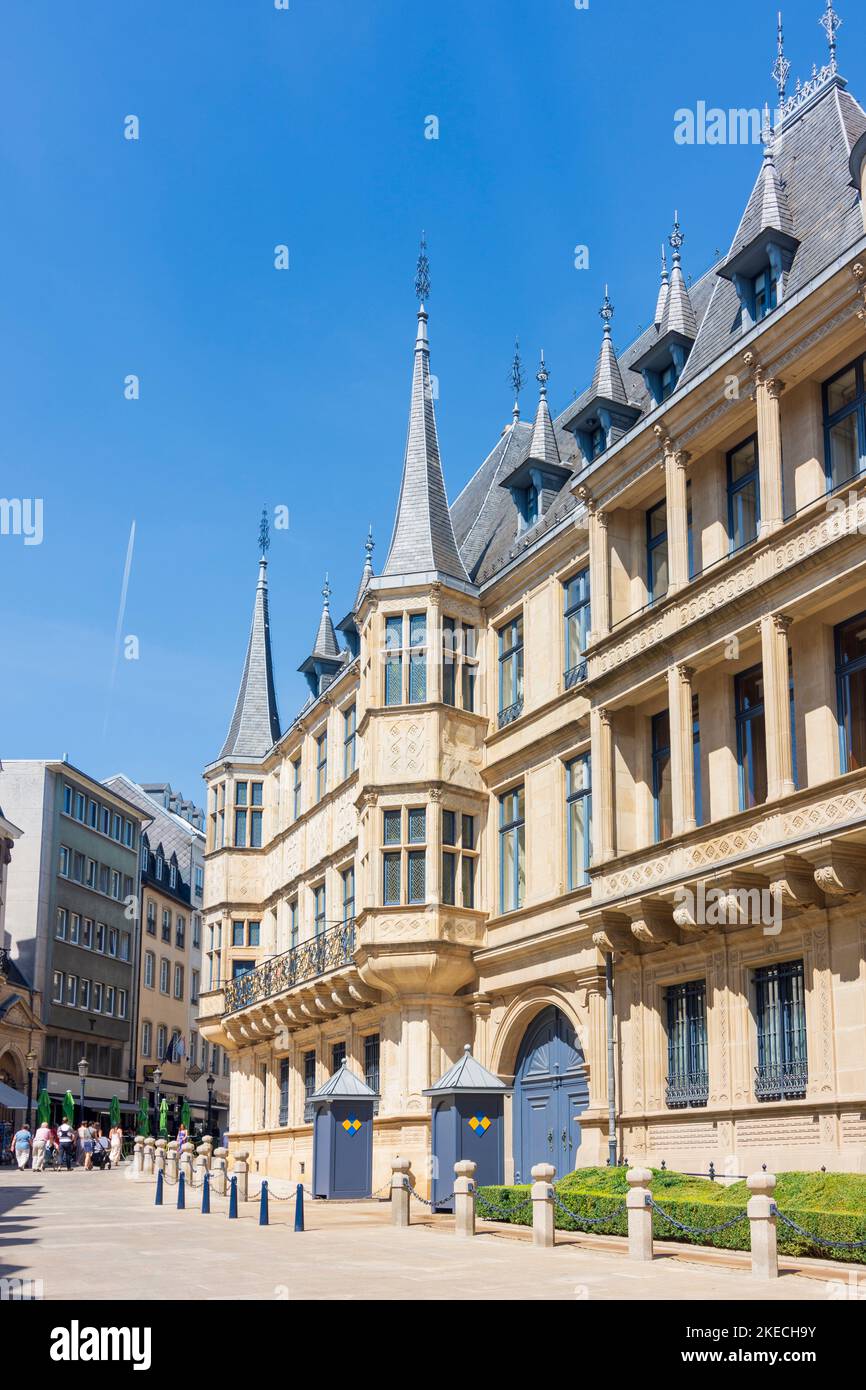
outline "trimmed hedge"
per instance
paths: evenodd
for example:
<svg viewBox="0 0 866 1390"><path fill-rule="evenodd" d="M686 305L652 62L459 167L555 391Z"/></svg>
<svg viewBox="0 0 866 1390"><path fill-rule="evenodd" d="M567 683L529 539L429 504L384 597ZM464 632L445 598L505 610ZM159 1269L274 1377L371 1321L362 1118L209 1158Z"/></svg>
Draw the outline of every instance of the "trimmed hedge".
<svg viewBox="0 0 866 1390"><path fill-rule="evenodd" d="M654 1170L651 1189L655 1202L681 1224L702 1228L698 1234L683 1233L656 1211L653 1216L654 1239L748 1252L750 1245L748 1220L708 1235L706 1229L744 1215L749 1195L745 1182L728 1185L665 1170ZM780 1211L805 1229L829 1240L866 1241L866 1177L850 1174L779 1173L774 1196ZM623 1200L628 1190L624 1168L579 1170L567 1175L556 1186L557 1197L576 1215L572 1216L555 1207L555 1224L558 1229L627 1236L627 1218ZM866 1250L829 1249L796 1233L779 1221L777 1225L779 1254L814 1257L866 1264ZM531 1213L528 1208L530 1185L479 1188L480 1197L507 1214L496 1218L514 1224L531 1225ZM581 1221L581 1217L608 1217L600 1222Z"/></svg>

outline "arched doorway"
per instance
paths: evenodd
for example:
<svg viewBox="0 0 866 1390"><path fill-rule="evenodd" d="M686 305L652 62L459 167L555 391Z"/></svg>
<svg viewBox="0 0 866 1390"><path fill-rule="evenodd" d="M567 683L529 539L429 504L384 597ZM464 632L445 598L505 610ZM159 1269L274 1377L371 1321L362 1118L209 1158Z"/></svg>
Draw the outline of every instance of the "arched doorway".
<svg viewBox="0 0 866 1390"><path fill-rule="evenodd" d="M536 1016L526 1031L518 1053L513 1100L515 1183L531 1182L531 1167L537 1163L550 1162L556 1167L558 1177L574 1169L580 1141L579 1116L588 1105L589 1095L584 1057L573 1027L562 1011L550 1005Z"/></svg>

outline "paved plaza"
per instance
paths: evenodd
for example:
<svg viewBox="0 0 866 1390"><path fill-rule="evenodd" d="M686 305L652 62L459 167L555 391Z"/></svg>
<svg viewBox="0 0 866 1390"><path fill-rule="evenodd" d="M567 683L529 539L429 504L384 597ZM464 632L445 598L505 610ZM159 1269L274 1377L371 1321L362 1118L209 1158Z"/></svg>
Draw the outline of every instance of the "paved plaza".
<svg viewBox="0 0 866 1390"><path fill-rule="evenodd" d="M232 1300L328 1299L349 1300L684 1300L826 1300L849 1278L847 1266L788 1262L776 1284L756 1284L743 1264L731 1266L739 1257L661 1245L651 1267L628 1261L622 1242L562 1233L554 1251L533 1250L524 1231L482 1224L474 1241L458 1240L449 1217L429 1218L421 1205L412 1205L418 1224L403 1232L390 1227L390 1206L384 1202L306 1203L306 1231L293 1232L293 1201L271 1201L269 1227L258 1226L258 1201L242 1206L239 1220L228 1222L226 1200L214 1196L211 1216L200 1214L200 1191L189 1192L186 1210L176 1210L176 1189L166 1189L166 1206L154 1206L154 1184L132 1181L126 1171L23 1174L4 1168L0 1177L0 1276L39 1280L44 1299L70 1297L69 1270L77 1270L74 1291L77 1298Z"/></svg>

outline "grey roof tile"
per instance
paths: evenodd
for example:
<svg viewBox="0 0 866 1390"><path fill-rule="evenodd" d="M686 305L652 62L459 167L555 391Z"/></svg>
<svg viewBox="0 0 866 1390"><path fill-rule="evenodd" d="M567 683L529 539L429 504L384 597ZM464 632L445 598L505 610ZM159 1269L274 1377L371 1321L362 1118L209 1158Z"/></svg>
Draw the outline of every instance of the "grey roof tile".
<svg viewBox="0 0 866 1390"><path fill-rule="evenodd" d="M280 724L274 683L268 611L267 562L263 557L260 562L251 628L241 682L228 734L220 753L220 759L230 757L261 757L280 739Z"/></svg>

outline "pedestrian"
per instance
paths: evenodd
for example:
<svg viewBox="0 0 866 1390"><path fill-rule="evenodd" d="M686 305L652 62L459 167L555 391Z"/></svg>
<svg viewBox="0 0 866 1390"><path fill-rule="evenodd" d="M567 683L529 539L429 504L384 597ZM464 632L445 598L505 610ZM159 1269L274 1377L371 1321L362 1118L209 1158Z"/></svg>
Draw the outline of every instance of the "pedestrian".
<svg viewBox="0 0 866 1390"><path fill-rule="evenodd" d="M65 1119L59 1127L57 1133L62 1164L68 1172L72 1170L73 1160L75 1145L75 1133L70 1124Z"/></svg>
<svg viewBox="0 0 866 1390"><path fill-rule="evenodd" d="M56 1126L52 1125L49 1129L49 1138L46 1144L46 1160L50 1162L52 1168L57 1169L60 1165L60 1150Z"/></svg>
<svg viewBox="0 0 866 1390"><path fill-rule="evenodd" d="M85 1171L91 1171L94 1142L94 1132L88 1124L82 1121L78 1131L79 1140L83 1154L83 1164Z"/></svg>
<svg viewBox="0 0 866 1390"><path fill-rule="evenodd" d="M44 1171L46 1151L46 1147L51 1135L50 1127L42 1122L37 1129L33 1137L32 1162L33 1171Z"/></svg>
<svg viewBox="0 0 866 1390"><path fill-rule="evenodd" d="M182 1153L184 1145L188 1140L188 1133L182 1122L177 1130L178 1153Z"/></svg>
<svg viewBox="0 0 866 1390"><path fill-rule="evenodd" d="M123 1132L122 1127L119 1125L112 1128L109 1135L110 1143L110 1157L112 1168L120 1164L122 1154Z"/></svg>
<svg viewBox="0 0 866 1390"><path fill-rule="evenodd" d="M13 1136L11 1148L15 1155L19 1170L25 1170L30 1159L32 1139L29 1125L25 1122Z"/></svg>

